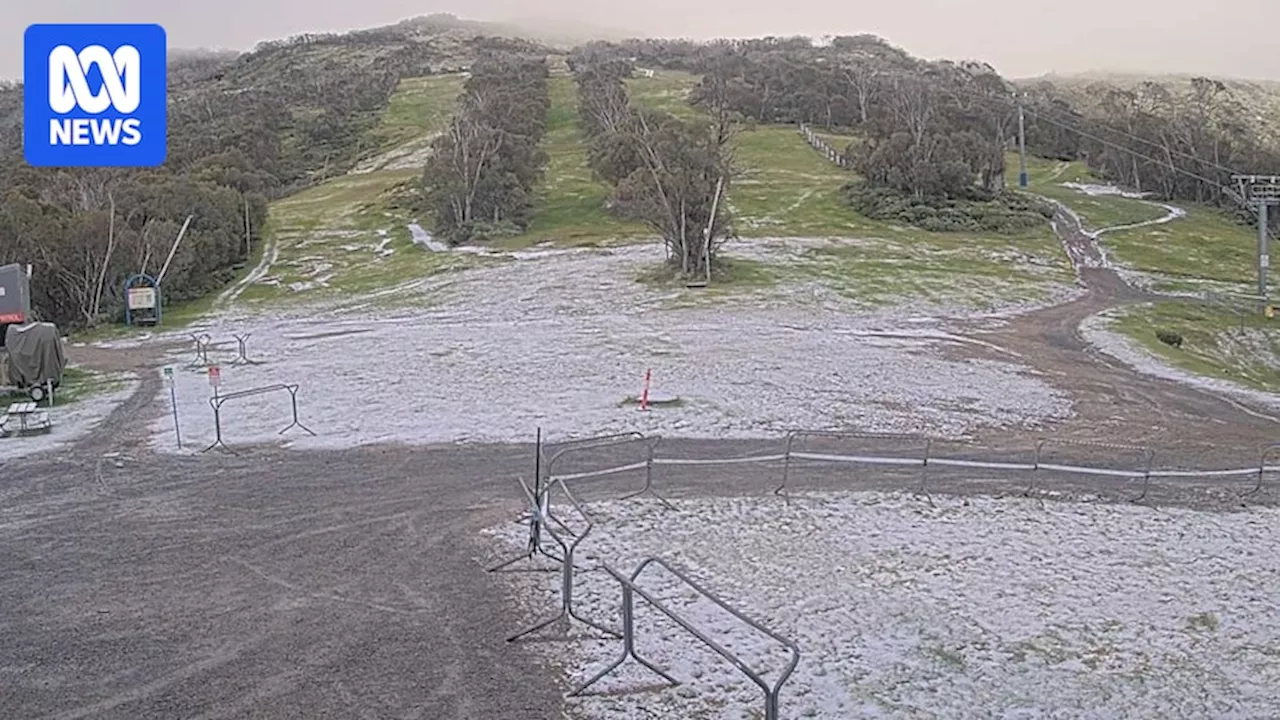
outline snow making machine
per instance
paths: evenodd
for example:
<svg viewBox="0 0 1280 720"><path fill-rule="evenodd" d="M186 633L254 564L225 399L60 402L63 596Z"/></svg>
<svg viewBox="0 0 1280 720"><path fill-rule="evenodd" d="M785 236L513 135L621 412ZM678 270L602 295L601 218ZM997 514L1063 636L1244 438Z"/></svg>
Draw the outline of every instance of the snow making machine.
<svg viewBox="0 0 1280 720"><path fill-rule="evenodd" d="M29 275L21 265L13 264L0 266L0 388L12 386L8 370L8 355L4 340L7 327L14 324L26 324L30 312Z"/></svg>

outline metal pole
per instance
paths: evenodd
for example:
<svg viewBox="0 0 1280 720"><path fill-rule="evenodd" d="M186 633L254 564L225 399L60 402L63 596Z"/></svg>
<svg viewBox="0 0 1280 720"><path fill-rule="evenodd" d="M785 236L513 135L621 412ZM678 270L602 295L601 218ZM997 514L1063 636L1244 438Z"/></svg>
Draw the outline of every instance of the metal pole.
<svg viewBox="0 0 1280 720"><path fill-rule="evenodd" d="M216 402L216 388L215 391L215 401L213 404L215 419L215 441L214 446L221 444L223 444L221 427L220 422L220 403Z"/></svg>
<svg viewBox="0 0 1280 720"><path fill-rule="evenodd" d="M1258 199L1258 212L1259 232L1258 239L1259 261L1259 294L1265 306L1268 299L1269 244L1267 203L1262 199Z"/></svg>
<svg viewBox="0 0 1280 720"><path fill-rule="evenodd" d="M1019 181L1019 186L1027 189L1029 182L1026 153L1025 117L1023 107L1019 100L1018 109L1020 166Z"/></svg>
<svg viewBox="0 0 1280 720"><path fill-rule="evenodd" d="M535 459L534 507L530 510L533 514L531 520L531 541L528 550L528 555L531 559L541 546L541 513L544 506L542 494L541 471L541 430L540 426L536 428ZM566 557L564 563L571 564L571 558Z"/></svg>
<svg viewBox="0 0 1280 720"><path fill-rule="evenodd" d="M169 385L171 400L171 404L175 425L175 432L178 448L182 449L182 444L180 432L178 409L176 402L176 396L175 383L171 375L169 381ZM215 414L216 417L216 409Z"/></svg>

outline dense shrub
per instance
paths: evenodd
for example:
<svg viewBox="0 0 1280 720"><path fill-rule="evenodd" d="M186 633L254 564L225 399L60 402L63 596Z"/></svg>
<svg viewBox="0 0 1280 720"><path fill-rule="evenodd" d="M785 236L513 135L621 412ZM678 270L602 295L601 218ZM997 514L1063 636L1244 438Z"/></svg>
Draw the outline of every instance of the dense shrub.
<svg viewBox="0 0 1280 720"><path fill-rule="evenodd" d="M1011 234L1042 226L1054 215L1052 206L1026 195L1008 192L989 195L976 186L970 197L962 199L936 198L916 198L893 189L854 182L844 188L845 200L860 214L873 219L905 224L936 232L983 232Z"/></svg>

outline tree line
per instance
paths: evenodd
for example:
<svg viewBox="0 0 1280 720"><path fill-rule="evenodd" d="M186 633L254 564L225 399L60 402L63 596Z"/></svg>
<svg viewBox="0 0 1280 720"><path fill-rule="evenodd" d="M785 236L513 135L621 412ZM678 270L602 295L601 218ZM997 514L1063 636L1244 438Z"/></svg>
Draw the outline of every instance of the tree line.
<svg viewBox="0 0 1280 720"><path fill-rule="evenodd" d="M577 86L580 123L589 141L589 164L594 174L612 187L611 210L621 217L645 223L662 237L671 268L687 278L704 278L711 273L719 246L732 234L730 214L724 201L733 175L731 143L736 121L723 104L705 120L685 120L660 110L637 108L630 101L625 82L635 69L626 59L593 57L589 50L570 58Z"/></svg>
<svg viewBox="0 0 1280 720"><path fill-rule="evenodd" d="M1265 173L1280 167L1280 149L1265 142L1253 117L1257 115L1227 83L1199 77L1187 83L1149 81L1131 87L1099 82L1083 88L1045 80L1014 84L983 63L920 60L872 35L835 37L820 46L807 38L771 38L703 43L680 40L648 40L592 44L583 50L595 58L626 57L648 66L689 71L704 76L691 101L706 106L708 96L761 123L800 123L850 132L859 138L847 150L863 180L848 190L854 204L869 196L897 196L901 206L948 206L963 200L999 199L1011 180L1005 176L1005 152L1016 149L1018 106L1025 110L1027 150L1036 157L1083 161L1104 180L1166 199L1214 204L1236 211L1239 203L1229 192L1232 172Z"/></svg>
<svg viewBox="0 0 1280 720"><path fill-rule="evenodd" d="M422 76L468 62L473 54L508 47L526 49L529 42L497 38L461 37L436 23L412 24L344 35L305 36L263 44L247 54L189 53L174 57L169 68L168 155L163 167L148 169L33 169L22 158L22 85L0 85L0 264L14 262L33 265L32 296L35 316L72 329L121 318L123 311L123 282L130 274L158 274L186 217L193 218L164 278L164 300L170 302L194 299L225 285L260 243L269 201L349 170L357 160L380 149L372 131L401 77Z"/></svg>
<svg viewBox="0 0 1280 720"><path fill-rule="evenodd" d="M533 217L534 187L543 175L548 155L539 147L547 126L546 114L550 106L547 58L506 52L484 53L475 62L458 99L458 108L444 132L435 139L422 176L422 207L432 215L436 235L452 244L518 234L526 230Z"/></svg>

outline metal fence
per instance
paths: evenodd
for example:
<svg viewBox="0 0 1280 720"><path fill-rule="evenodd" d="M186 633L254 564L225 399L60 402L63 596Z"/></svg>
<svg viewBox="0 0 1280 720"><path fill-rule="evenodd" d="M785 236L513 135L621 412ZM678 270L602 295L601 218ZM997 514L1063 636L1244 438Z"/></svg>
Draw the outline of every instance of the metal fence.
<svg viewBox="0 0 1280 720"><path fill-rule="evenodd" d="M745 615L680 570L660 558L648 557L640 562L630 576L625 576L606 564L602 568L620 585L622 592L623 649L619 658L569 693L570 696L577 696L622 665L630 657L662 677L674 686L680 682L635 652L634 597L638 596L733 665L763 691L765 699L764 720L779 720L779 692L797 667L801 653L795 643ZM662 568L682 583L753 629L767 636L785 648L789 655L788 662L775 681L769 683L760 672L752 668L738 656L710 637L655 597L638 586L637 581L647 568L656 566Z"/></svg>
<svg viewBox="0 0 1280 720"><path fill-rule="evenodd" d="M980 470L1030 473L1024 495L1029 496L1042 486L1046 474L1127 480L1136 485L1135 493L1126 497L1133 502L1145 500L1156 482L1184 480L1252 479L1252 487L1237 496L1244 498L1262 491L1267 475L1280 472L1280 465L1268 465L1280 450L1280 443L1261 447L1257 463L1233 468L1187 469L1176 467L1159 468L1157 451L1150 447L1041 438L1028 448L1003 451L1003 455L1022 455L1015 459L993 459L982 456L980 446L962 441L927 437L921 435L850 432L826 430L792 430L783 436L781 452L725 458L688 458L659 456L662 437L632 433L579 440L563 450L557 450L544 465L547 484L610 476L644 469L643 488L622 496L627 499L648 493L670 507L673 503L659 493L653 484L656 466L697 466L781 463L781 481L773 493L789 499L796 463L859 466L902 469L919 468L915 492L928 495L931 468L969 468ZM606 450L628 445L641 447L641 459L629 463L557 475L555 471L566 456L589 450ZM830 440L858 440L876 444L876 450L854 453L813 451L807 442L818 438ZM1094 457L1106 457L1103 462L1055 460L1067 447ZM937 452L940 445L964 448L966 452L951 456Z"/></svg>
<svg viewBox="0 0 1280 720"><path fill-rule="evenodd" d="M778 720L778 693L797 665L800 654L795 644L737 611L705 587L659 558L645 558L629 576L604 563L599 568L621 586L621 633L580 615L574 608L575 573L587 570L575 563L575 551L597 525L568 484L643 470L643 486L623 495L622 499L650 495L670 510L675 506L654 488L655 467L760 464L781 464L781 480L771 494L790 501L794 473L799 464L840 465L919 473L914 491L932 501L929 492L930 467L1026 473L1030 476L1022 495L1030 497L1042 486L1045 473L1094 478L1114 478L1136 484L1136 492L1126 497L1135 503L1146 499L1154 482L1185 480L1251 479L1249 488L1236 494L1240 500L1262 492L1267 475L1279 472L1280 443L1261 447L1257 463L1246 467L1209 469L1159 468L1156 451L1150 447L1041 438L1030 448L1003 450L1001 459L993 459L981 446L963 441L933 438L921 435L822 430L792 430L781 439L781 452L720 458L660 457L661 437L635 432L590 437L538 448L538 480L533 488L519 480L530 509L520 520L529 524L530 539L526 552L488 569L492 572L506 570L519 561L541 555L558 563L560 574L560 609L556 615L508 638L512 642L559 623L577 621L624 642L619 658L569 693L577 696L631 658L675 685L679 681L635 652L634 600L637 596L730 662L765 693L765 719ZM644 589L637 583L646 567L661 566L694 591L792 652L790 663L773 684ZM569 459L594 453L612 458L615 454L635 453L638 459L589 470L556 473ZM558 488L584 525L577 532L552 512L551 493ZM874 445L876 449L857 453L816 451L809 446L817 440L832 442L857 441ZM1060 460L1064 450L1074 450L1091 458L1107 457L1101 464ZM546 546L546 537L560 549L558 555Z"/></svg>
<svg viewBox="0 0 1280 720"><path fill-rule="evenodd" d="M679 568L658 557L645 557L628 576L603 563L598 567L620 585L621 591L621 633L577 613L574 607L575 573L587 570L575 564L575 551L597 525L566 483L572 476L550 476L547 482L532 488L521 478L519 482L530 508L524 519L530 524L530 541L525 554L488 568L492 572L506 570L516 562L540 554L558 562L560 571L560 607L556 614L507 638L507 642L514 642L557 624L576 621L623 642L621 656L567 694L577 697L631 658L660 676L674 686L681 684L679 680L636 652L635 600L637 596L730 663L764 692L764 720L778 720L781 689L799 664L800 652L795 643L741 612ZM661 568L696 593L748 626L773 640L788 651L788 662L772 684L758 671L639 584L641 576L651 567ZM653 451L659 439L635 433L626 433L561 444L542 466L551 469L555 460L570 452L639 443L648 456L648 461L613 468L596 476L652 467ZM552 514L550 496L557 487L585 525L576 532ZM549 538L561 549L558 557L542 547L542 538ZM636 497L651 490L651 472L646 472L646 487L626 497ZM671 504L654 494L665 506Z"/></svg>

